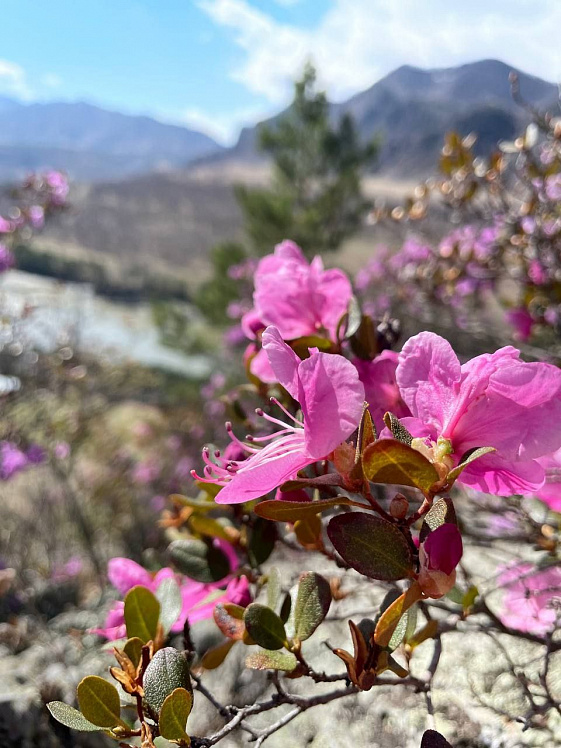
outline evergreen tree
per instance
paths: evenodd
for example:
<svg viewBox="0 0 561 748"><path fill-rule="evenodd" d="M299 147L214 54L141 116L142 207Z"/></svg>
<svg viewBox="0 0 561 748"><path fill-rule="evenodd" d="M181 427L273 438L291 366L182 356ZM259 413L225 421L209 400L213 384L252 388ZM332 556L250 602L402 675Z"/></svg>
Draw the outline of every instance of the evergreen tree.
<svg viewBox="0 0 561 748"><path fill-rule="evenodd" d="M246 231L255 251L260 254L270 252L275 244L284 239L289 238L300 244L307 254L337 249L344 240L357 231L370 205L361 192L361 172L377 156L377 143L361 144L354 122L349 115L344 115L335 125L331 121L328 102L325 93L316 91L316 74L312 65L307 65L301 79L296 83L294 100L288 110L271 125L260 127L259 145L273 160L273 184L269 189L240 186L236 188L237 197L243 211Z"/></svg>

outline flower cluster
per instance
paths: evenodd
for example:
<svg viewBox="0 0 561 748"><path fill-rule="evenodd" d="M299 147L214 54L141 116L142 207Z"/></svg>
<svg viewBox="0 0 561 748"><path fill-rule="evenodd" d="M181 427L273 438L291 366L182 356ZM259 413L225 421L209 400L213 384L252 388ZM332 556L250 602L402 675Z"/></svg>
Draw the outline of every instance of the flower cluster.
<svg viewBox="0 0 561 748"><path fill-rule="evenodd" d="M357 276L357 286L361 292L377 290L379 299L417 315L438 304L448 306L459 325L474 327L474 320L490 298L499 300L505 308L505 317L517 340L547 343L560 337L561 329L561 137L559 125L553 118L541 118L512 143L501 143L502 152L493 154L487 163L473 154L474 137L461 138L453 132L447 136L440 165L443 178L419 187L417 199L410 201L409 209L377 210L372 218L416 222L427 217L431 209L430 197L435 191L457 220L462 217L466 223L450 233L437 243L409 238L397 253L391 255L386 248L378 248L375 258Z"/></svg>
<svg viewBox="0 0 561 748"><path fill-rule="evenodd" d="M107 574L110 583L120 595L124 596L133 588L138 585L142 586L157 594L162 582L169 579L178 580L182 603L180 612L171 628L171 632L182 632L186 621L190 624L212 617L214 608L217 604L226 602L246 606L250 600L247 578L232 576L238 566L237 556L229 544L216 541L217 545L227 554L230 564L231 574L214 583L201 583L184 577L180 579L173 569L165 567L153 575L131 559L117 557L109 561ZM123 601L116 601L108 613L103 627L94 629L93 632L111 641L121 639L126 636L124 605ZM213 594L218 590L219 594Z"/></svg>

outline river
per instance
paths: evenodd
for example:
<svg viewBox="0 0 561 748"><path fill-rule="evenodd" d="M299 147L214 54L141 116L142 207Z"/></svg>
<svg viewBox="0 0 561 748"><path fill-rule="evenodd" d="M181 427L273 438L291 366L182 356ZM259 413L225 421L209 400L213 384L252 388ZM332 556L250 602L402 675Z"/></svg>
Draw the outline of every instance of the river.
<svg viewBox="0 0 561 748"><path fill-rule="evenodd" d="M209 359L203 355L191 355L165 346L160 342L158 329L153 319L151 305L147 302L136 303L115 301L97 295L89 284L65 282L12 269L0 276L0 315L18 319L18 337L41 351L51 351L62 345L71 345L83 352L105 355L122 360L133 360L145 366L162 369L196 379L208 376L211 367ZM11 345L11 325L4 324L0 336L0 344Z"/></svg>

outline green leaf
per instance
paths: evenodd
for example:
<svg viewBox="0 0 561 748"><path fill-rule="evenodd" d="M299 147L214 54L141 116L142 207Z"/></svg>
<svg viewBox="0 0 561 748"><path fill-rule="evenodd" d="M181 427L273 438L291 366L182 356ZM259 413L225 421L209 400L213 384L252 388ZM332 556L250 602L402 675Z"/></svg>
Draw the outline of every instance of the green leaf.
<svg viewBox="0 0 561 748"><path fill-rule="evenodd" d="M241 640L245 632L245 625L243 621L243 617L245 609L238 605L230 603L219 603L214 607L213 616L216 623L221 632L229 639L236 640Z"/></svg>
<svg viewBox="0 0 561 748"><path fill-rule="evenodd" d="M425 641L435 637L438 632L438 621L431 618L423 628L409 638L407 639L407 643L412 650ZM409 613L413 609L410 609Z"/></svg>
<svg viewBox="0 0 561 748"><path fill-rule="evenodd" d="M146 701L155 711L159 712L166 698L176 689L183 689L192 692L188 663L185 655L172 647L167 647L157 651L145 671L143 680L143 684Z"/></svg>
<svg viewBox="0 0 561 748"><path fill-rule="evenodd" d="M179 494L173 494L169 496L172 501L183 506L195 509L199 512L205 512L216 509L215 501L195 499ZM206 486L212 484L199 484L205 486L205 493L206 491Z"/></svg>
<svg viewBox="0 0 561 748"><path fill-rule="evenodd" d="M205 669L210 670L216 669L218 667L223 663L230 650L236 642L232 639L228 639L217 646L206 651L201 660L201 664Z"/></svg>
<svg viewBox="0 0 561 748"><path fill-rule="evenodd" d="M463 597L462 602L463 609L466 611L470 609L474 605L475 601L479 594L478 586L471 585Z"/></svg>
<svg viewBox="0 0 561 748"><path fill-rule="evenodd" d="M413 438L411 434L393 413L387 412L384 416L384 420L385 424L390 430L395 439L409 446L411 446Z"/></svg>
<svg viewBox="0 0 561 748"><path fill-rule="evenodd" d="M292 522L312 516L337 506L350 504L350 499L344 496L334 497L335 498L307 502L276 500L269 500L258 503L254 508L254 512L261 517L270 520L281 522Z"/></svg>
<svg viewBox="0 0 561 748"><path fill-rule="evenodd" d="M394 651L401 643L404 639L408 623L409 611L406 611L404 615L400 618L389 642L387 645L390 651Z"/></svg>
<svg viewBox="0 0 561 748"><path fill-rule="evenodd" d="M232 526L224 525L216 519L198 514L193 514L189 519L189 526L192 531L199 534L214 538L218 538L230 543L232 542L234 536L238 533Z"/></svg>
<svg viewBox="0 0 561 748"><path fill-rule="evenodd" d="M443 497L434 502L431 508L424 517L419 538L422 543L430 533L445 523L449 523L457 525L457 519L456 514L452 500L448 497Z"/></svg>
<svg viewBox="0 0 561 748"><path fill-rule="evenodd" d="M280 572L277 567L274 566L269 569L267 576L267 606L273 610L276 611L280 599L281 591L281 581Z"/></svg>
<svg viewBox="0 0 561 748"><path fill-rule="evenodd" d="M259 651L251 653L246 659L246 667L256 670L278 670L290 672L296 668L297 664L297 658L293 653L289 652L272 651L264 649L260 649Z"/></svg>
<svg viewBox="0 0 561 748"><path fill-rule="evenodd" d="M490 453L496 452L496 449L492 447L480 447L470 451L462 456L460 464L449 472L447 476L447 481L451 482L455 481L467 466L476 460Z"/></svg>
<svg viewBox="0 0 561 748"><path fill-rule="evenodd" d="M369 480L375 483L404 485L419 488L425 495L440 478L433 464L419 452L406 444L393 439L380 439L366 448L362 458L364 475Z"/></svg>
<svg viewBox="0 0 561 748"><path fill-rule="evenodd" d="M258 516L255 520L251 529L247 550L249 559L253 567L259 566L269 558L274 549L278 535L276 526L270 522Z"/></svg>
<svg viewBox="0 0 561 748"><path fill-rule="evenodd" d="M198 582L209 583L219 581L228 575L230 571L230 563L226 555L218 548L201 540L193 539L189 540L177 540L171 543L168 550L171 558L178 570L190 578Z"/></svg>
<svg viewBox="0 0 561 748"><path fill-rule="evenodd" d="M145 643L155 639L159 620L160 610L160 604L152 592L146 588L141 586L135 586L127 593L124 603L124 614L128 638L138 637Z"/></svg>
<svg viewBox="0 0 561 748"><path fill-rule="evenodd" d="M87 720L81 712L69 705L59 701L54 701L47 704L47 707L52 716L60 723L71 729L78 731L87 732L100 731L105 728L96 725Z"/></svg>
<svg viewBox="0 0 561 748"><path fill-rule="evenodd" d="M189 744L190 740L186 732L186 723L192 708L193 700L192 693L182 688L178 688L168 695L164 701L160 710L159 717L159 730L161 735L168 740L175 741L183 741Z"/></svg>
<svg viewBox="0 0 561 748"><path fill-rule="evenodd" d="M309 357L309 348L317 348L321 351L330 351L332 347L332 342L327 338L316 335L312 335L299 338L295 340L291 341L291 346L300 359L305 359Z"/></svg>
<svg viewBox="0 0 561 748"><path fill-rule="evenodd" d="M327 529L327 533L332 543L345 562L362 574L373 579L392 581L412 576L414 570L411 550L405 537L396 526L379 517L362 512L353 512L332 517Z"/></svg>
<svg viewBox="0 0 561 748"><path fill-rule="evenodd" d="M120 700L118 690L110 683L99 676L86 676L79 684L77 688L77 697L80 710L85 718L94 725L104 728L111 728L124 724L120 718Z"/></svg>
<svg viewBox="0 0 561 748"><path fill-rule="evenodd" d="M415 581L410 588L392 603L383 613L377 623L374 636L375 641L379 646L384 647L388 646L396 629L400 620L406 611L422 598L422 592L417 581Z"/></svg>
<svg viewBox="0 0 561 748"><path fill-rule="evenodd" d="M163 579L156 592L155 595L159 602L161 607L160 620L165 633L168 633L181 614L183 604L180 587L174 578Z"/></svg>
<svg viewBox="0 0 561 748"><path fill-rule="evenodd" d="M138 666L141 660L142 654L142 647L144 646L144 642L138 637L134 637L129 639L128 639L124 645L123 650L129 658L135 667L139 667Z"/></svg>
<svg viewBox="0 0 561 748"><path fill-rule="evenodd" d="M322 521L318 514L308 516L304 519L297 520L294 524L294 532L297 539L301 546L307 549L316 549L321 540L322 528Z"/></svg>
<svg viewBox="0 0 561 748"><path fill-rule="evenodd" d="M377 332L373 321L371 317L367 315L363 315L358 328L354 334L350 338L351 347L356 356L364 360L372 360L379 352Z"/></svg>
<svg viewBox="0 0 561 748"><path fill-rule="evenodd" d="M283 622L275 612L266 606L256 603L251 603L246 609L244 615L244 621L246 629L248 633L254 641L265 649L272 650L278 650L284 646L287 638Z"/></svg>
<svg viewBox="0 0 561 748"><path fill-rule="evenodd" d="M310 637L327 615L331 601L331 592L329 584L322 576L311 571L303 573L300 577L294 612L294 634L296 639L303 641Z"/></svg>

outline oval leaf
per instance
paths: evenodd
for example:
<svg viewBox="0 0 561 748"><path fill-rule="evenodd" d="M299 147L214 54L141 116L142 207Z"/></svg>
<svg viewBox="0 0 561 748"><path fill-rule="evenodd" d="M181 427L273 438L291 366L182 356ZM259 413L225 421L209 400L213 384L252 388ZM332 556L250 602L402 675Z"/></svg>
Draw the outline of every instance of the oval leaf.
<svg viewBox="0 0 561 748"><path fill-rule="evenodd" d="M322 528L323 528L321 519L318 514L297 520L294 524L294 532L297 539L301 546L306 549L316 549L321 540Z"/></svg>
<svg viewBox="0 0 561 748"><path fill-rule="evenodd" d="M77 690L79 708L86 720L99 727L106 728L112 728L123 724L120 718L120 700L118 691L111 683L98 676L88 676L79 683Z"/></svg>
<svg viewBox="0 0 561 748"><path fill-rule="evenodd" d="M281 522L291 522L313 516L336 506L347 505L351 503L349 499L343 496L316 501L304 502L277 500L269 500L258 503L254 508L254 512L261 517L271 520Z"/></svg>
<svg viewBox="0 0 561 748"><path fill-rule="evenodd" d="M369 480L375 483L404 485L419 488L425 495L440 478L433 464L419 452L406 444L393 439L380 439L367 447L362 458L364 475Z"/></svg>
<svg viewBox="0 0 561 748"><path fill-rule="evenodd" d="M412 552L405 538L396 526L381 518L361 512L353 512L332 518L327 528L327 533L336 550L350 566L365 576L375 579L393 581L411 576L413 572Z"/></svg>
<svg viewBox="0 0 561 748"><path fill-rule="evenodd" d="M301 575L295 603L294 616L294 635L300 642L308 639L314 632L327 615L331 602L331 592L329 584L322 576L311 571Z"/></svg>
<svg viewBox="0 0 561 748"><path fill-rule="evenodd" d="M213 616L215 621L219 629L226 637L235 641L242 640L245 632L245 625L243 620L244 608L238 605L230 603L219 603L214 607Z"/></svg>
<svg viewBox="0 0 561 748"><path fill-rule="evenodd" d="M171 558L178 570L193 580L205 583L210 583L219 581L228 575L230 571L230 562L224 553L218 548L201 540L175 540L169 547L169 553Z"/></svg>
<svg viewBox="0 0 561 748"><path fill-rule="evenodd" d="M160 612L160 604L152 592L146 588L141 586L135 586L127 593L124 603L124 614L128 639L137 637L145 643L156 638Z"/></svg>
<svg viewBox="0 0 561 748"><path fill-rule="evenodd" d="M297 664L297 658L292 652L282 652L262 649L250 654L246 659L246 667L257 670L278 670L290 672L296 668Z"/></svg>
<svg viewBox="0 0 561 748"><path fill-rule="evenodd" d="M192 708L193 700L192 694L188 691L182 688L177 688L164 701L160 710L159 717L159 730L161 735L168 740L190 742L189 737L186 732L186 726L187 720Z"/></svg>
<svg viewBox="0 0 561 748"><path fill-rule="evenodd" d="M229 639L219 645L208 650L202 657L201 664L205 669L210 670L216 669L218 667L223 663L230 650L235 643L235 640Z"/></svg>
<svg viewBox="0 0 561 748"><path fill-rule="evenodd" d="M141 659L142 653L142 648L144 645L143 641L137 637L133 637L135 638L128 639L124 645L123 650L129 658L135 667L138 667Z"/></svg>
<svg viewBox="0 0 561 748"><path fill-rule="evenodd" d="M156 597L161 605L160 621L165 633L168 633L181 614L183 604L180 587L174 578L169 578L163 580L156 592Z"/></svg>
<svg viewBox="0 0 561 748"><path fill-rule="evenodd" d="M287 638L283 622L275 612L267 607L258 603L252 603L246 609L244 615L244 621L246 629L248 633L254 641L265 649L272 650L277 650L283 647Z"/></svg>
<svg viewBox="0 0 561 748"><path fill-rule="evenodd" d="M192 692L188 663L185 655L172 647L166 647L155 653L144 674L143 684L146 700L155 711L159 712L166 698L176 689L184 689Z"/></svg>
<svg viewBox="0 0 561 748"><path fill-rule="evenodd" d="M274 549L277 538L277 527L261 517L257 517L251 529L247 550L250 562L253 567L259 566L267 560Z"/></svg>
<svg viewBox="0 0 561 748"><path fill-rule="evenodd" d="M226 526L217 520L213 518L199 514L194 514L189 518L189 523L191 530L201 535L218 538L231 543L236 541L239 537L239 533L233 526Z"/></svg>
<svg viewBox="0 0 561 748"><path fill-rule="evenodd" d="M419 537L420 541L423 542L431 532L437 529L444 524L448 523L457 525L457 519L455 509L452 500L448 497L443 497L434 502L431 508L424 517Z"/></svg>
<svg viewBox="0 0 561 748"><path fill-rule="evenodd" d="M375 643L382 647L387 647L389 644L402 616L417 602L422 598L422 593L419 584L415 581L408 590L399 597L383 612L378 621L376 627L374 637Z"/></svg>
<svg viewBox="0 0 561 748"><path fill-rule="evenodd" d="M459 465L450 471L447 476L447 481L451 482L455 481L467 466L474 461L490 453L496 452L496 449L492 447L480 447L482 448L477 448L462 457L462 460Z"/></svg>
<svg viewBox="0 0 561 748"><path fill-rule="evenodd" d="M280 599L281 591L281 581L280 572L277 567L273 566L270 569L267 575L267 606L276 611Z"/></svg>
<svg viewBox="0 0 561 748"><path fill-rule="evenodd" d="M85 732L101 731L103 728L94 724L87 720L81 712L69 705L59 701L47 703L47 707L53 718L60 723L73 730Z"/></svg>

